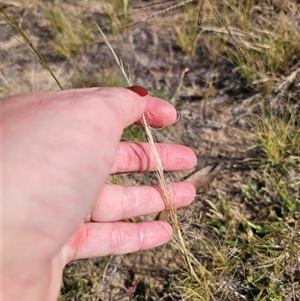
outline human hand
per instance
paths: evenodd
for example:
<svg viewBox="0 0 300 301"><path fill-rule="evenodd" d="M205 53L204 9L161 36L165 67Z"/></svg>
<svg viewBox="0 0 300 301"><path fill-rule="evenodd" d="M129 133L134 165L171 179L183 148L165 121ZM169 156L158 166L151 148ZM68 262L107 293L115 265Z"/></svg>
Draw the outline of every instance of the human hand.
<svg viewBox="0 0 300 301"><path fill-rule="evenodd" d="M17 95L1 100L2 146L2 197L3 205L2 232L3 250L2 263L4 300L56 300L60 288L63 268L70 261L75 259L127 253L149 248L165 243L171 237L172 229L168 224L160 221L133 223L126 223L121 221L135 216L153 213L167 209L158 189L149 186L137 187L124 187L105 183L108 176L115 173L148 171L155 169L154 162L148 143L119 142L124 128L138 120L147 109L148 122L152 125L160 127L172 124L176 118L176 111L172 106L151 96L141 97L129 90L122 88L90 88L55 92ZM158 148L164 168L169 171L191 169L196 163L196 157L189 148L177 145L159 144ZM189 204L195 195L194 187L187 182L173 183L171 190L176 198L175 203L177 207ZM84 217L90 212L91 221L84 222Z"/></svg>

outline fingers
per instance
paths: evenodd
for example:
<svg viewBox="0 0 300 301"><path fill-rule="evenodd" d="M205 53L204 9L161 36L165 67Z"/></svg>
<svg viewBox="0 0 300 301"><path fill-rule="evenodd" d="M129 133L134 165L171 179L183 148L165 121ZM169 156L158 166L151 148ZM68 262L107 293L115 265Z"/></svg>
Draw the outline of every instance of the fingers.
<svg viewBox="0 0 300 301"><path fill-rule="evenodd" d="M110 255L124 254L147 249L166 243L172 237L172 229L169 224L159 221L135 223L119 222L107 222L109 221L136 216L167 209L167 207L159 191L156 187L124 187L112 185L107 185L92 210L91 216L92 222L82 224L79 230L75 233L66 246L63 255L67 263L72 260ZM174 183L170 189L176 207L184 206L189 204L195 195L195 189L193 185L187 182Z"/></svg>
<svg viewBox="0 0 300 301"><path fill-rule="evenodd" d="M177 110L174 120L174 107L167 103L163 102L159 99L148 95L148 91L144 88L140 86L132 86L126 88L134 92L143 97L147 97L148 101L147 104L147 108L145 116L148 123L155 127L160 127L172 124L180 119L180 114ZM141 122L137 120L137 124L141 124ZM158 110L159 114L154 113Z"/></svg>
<svg viewBox="0 0 300 301"><path fill-rule="evenodd" d="M66 109L71 112L78 107L83 115L91 109L98 113L99 119L104 113L104 119L106 110L110 108L118 115L118 121L121 121L124 128L139 120L145 111L147 112L146 117L150 125L158 127L162 127L174 123L176 119L177 113L173 106L164 101L149 95L143 97L132 91L125 88L107 87L93 88L73 89L55 92L44 92L25 94L14 95L3 100L3 105L4 112L10 112L14 109L21 110L25 108L27 113L29 107L35 107L37 104L42 105L49 103L53 106L59 105L58 109L63 110L68 103L72 106Z"/></svg>
<svg viewBox="0 0 300 301"><path fill-rule="evenodd" d="M114 88L102 87L100 88L93 88L75 89L57 92L60 93L64 93L67 95L71 94L77 97L82 93L86 93L87 94L92 93L99 94L103 98L107 98L112 99L112 97L118 101L117 109L120 109L121 113L121 118L129 119L125 121L124 127L128 126L133 123L141 124L139 120L144 112L147 121L151 126L156 127L162 127L170 125L174 123L178 117L178 114L176 110L172 105L167 102L155 97L148 95L144 96L140 96L135 92L125 88Z"/></svg>
<svg viewBox="0 0 300 301"><path fill-rule="evenodd" d="M67 262L73 260L85 258L98 257L108 255L117 255L129 253L152 248L165 243L172 237L172 229L169 224L159 221L154 221L152 222L130 223L123 222L105 223L91 223L83 224L78 232L71 238L63 255Z"/></svg>
<svg viewBox="0 0 300 301"><path fill-rule="evenodd" d="M147 105L145 113L144 113L147 121L150 126L155 127L163 127L171 125L177 121L178 117L178 113L174 107L170 104L167 102L152 96L148 95L144 97L147 101ZM137 120L136 124L141 124L141 122Z"/></svg>
<svg viewBox="0 0 300 301"><path fill-rule="evenodd" d="M91 212L91 221L96 222L118 221L138 216L150 214L166 210L169 208L163 199L159 186L137 186L139 187L129 186L106 185L102 191L98 199L94 205ZM189 205L193 200L195 196L195 188L190 182L178 182L168 186L169 188L170 197L173 201L172 205L177 208Z"/></svg>
<svg viewBox="0 0 300 301"><path fill-rule="evenodd" d="M140 171L138 172L152 171L156 169L155 159L148 143L135 143L121 142L118 149L117 154L111 173L116 173L133 172ZM187 170L192 168L197 164L197 159L193 151L189 148L185 146L168 144L160 143L162 144L155 144L160 157L164 170L172 171L179 170Z"/></svg>
<svg viewBox="0 0 300 301"><path fill-rule="evenodd" d="M146 100L142 97L135 93L127 89L123 88L110 88L104 87L99 89L95 91L103 99L107 99L109 104L113 105L115 110L119 112L119 117L123 122L123 128L124 128L132 124L141 117L144 112L146 108ZM99 104L101 105L101 101Z"/></svg>
<svg viewBox="0 0 300 301"><path fill-rule="evenodd" d="M133 116L133 113L138 106L146 104L146 109L141 113L133 120L126 121L125 126L127 126L135 122L138 124L142 124L139 120L144 112L147 121L151 126L156 127L162 127L170 125L174 123L178 118L178 113L174 107L169 103L165 101L150 95L142 96L135 92L131 90L124 88L110 88L105 87L101 88L93 88L79 89L86 92L91 92L98 93L102 96L106 94L108 95L112 93L119 101L119 107L123 113L122 116L126 118L129 116ZM78 90L68 90L70 91L74 91L75 95L78 94Z"/></svg>

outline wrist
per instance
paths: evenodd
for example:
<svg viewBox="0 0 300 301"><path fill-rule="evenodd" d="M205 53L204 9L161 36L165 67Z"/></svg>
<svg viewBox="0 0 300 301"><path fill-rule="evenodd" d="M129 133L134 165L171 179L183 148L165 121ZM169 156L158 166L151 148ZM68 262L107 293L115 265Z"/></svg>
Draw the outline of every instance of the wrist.
<svg viewBox="0 0 300 301"><path fill-rule="evenodd" d="M3 300L10 301L56 301L58 297L61 285L61 278L56 280L55 275L61 275L62 271L55 271L58 265L54 261L38 260L34 259L32 262L20 263L16 260L13 264L4 264L2 268L2 284L1 291Z"/></svg>

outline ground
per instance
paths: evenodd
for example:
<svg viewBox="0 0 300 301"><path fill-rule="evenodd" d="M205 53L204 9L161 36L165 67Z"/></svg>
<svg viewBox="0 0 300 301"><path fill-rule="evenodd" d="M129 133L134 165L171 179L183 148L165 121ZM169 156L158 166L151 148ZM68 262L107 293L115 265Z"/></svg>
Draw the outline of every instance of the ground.
<svg viewBox="0 0 300 301"><path fill-rule="evenodd" d="M173 32L174 22L182 22L179 14L186 14L187 10L198 10L199 5L195 2L184 10L179 9L125 29L122 22L131 23L122 18L114 17L109 3L104 5L102 1L33 1L26 6L20 1L6 1L2 5L15 18L48 63L65 89L73 87L116 85L127 86L101 34L97 30L94 20L108 37L117 54L130 69L136 83L145 87L153 94L165 98L180 110L182 118L178 124L154 131L158 142L180 143L191 147L197 155L198 163L193 171L172 174L172 181L184 179L197 170L204 170L204 175L219 164L222 168L213 180L199 188L195 201L189 208L178 211L184 235L193 254L199 262L205 262L206 271L221 252L226 231L207 222L208 217L216 218L215 206L230 199L230 210L250 221L260 215L264 216L267 205L262 201L254 203L252 198L242 197L246 191L262 152L247 133L251 126L244 116L257 94L261 92L255 85L251 85L243 73L226 56L215 49L212 36L217 34L197 26L197 18L190 17L196 34L190 50L184 51ZM286 261L291 265L289 270L275 285L282 288L278 296L258 295L260 288L256 281L249 281L250 276L255 278L255 259L244 249L243 257L235 262L230 273L224 270L211 282L208 296L203 297L191 296L184 298L180 288L184 283L184 274L188 274L185 262L178 249L171 243L156 249L132 254L72 262L65 270L61 300L294 300L300 297L300 290L299 253L300 241L298 229L299 223L295 222L295 261ZM49 73L40 63L35 53L14 30L2 18L1 23L1 91L3 96L15 93L45 90L58 90L59 88ZM64 14L64 18L74 23L76 38L72 37L71 28L65 37L62 29L54 29L49 25L53 20L54 7ZM122 179L126 184L141 185L156 182L153 174L127 175ZM131 10L130 21L140 20L162 7L153 6ZM226 245L228 262L241 254L234 243ZM220 247L214 255L208 241L219 242ZM151 1L132 1L131 7L146 5ZM299 86L295 85L293 95L299 99ZM81 22L89 31L81 32ZM264 278L278 277L267 273ZM265 94L264 99L269 98L272 92ZM225 214L219 212L221 221ZM284 242L278 241L278 249ZM139 218L152 219L157 216ZM62 23L65 28L70 23Z"/></svg>

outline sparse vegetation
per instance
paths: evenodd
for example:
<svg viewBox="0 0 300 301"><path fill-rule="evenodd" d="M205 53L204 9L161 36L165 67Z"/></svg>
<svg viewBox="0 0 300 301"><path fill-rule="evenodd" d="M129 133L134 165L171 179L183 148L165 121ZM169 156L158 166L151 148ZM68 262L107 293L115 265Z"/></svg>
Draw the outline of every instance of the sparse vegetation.
<svg viewBox="0 0 300 301"><path fill-rule="evenodd" d="M203 34L200 38L204 39L209 39L209 42L218 46L213 48L218 55L222 55L226 52L229 60L238 67L241 73L250 84L255 86L259 90L265 93L271 93L278 82L280 75L288 71L297 64L299 57L300 34L299 31L299 3L296 1L247 1L225 0L218 3L211 1L207 1L214 9L206 7L203 16L203 30L210 34ZM234 38L230 37L228 29ZM228 28L224 29L224 23ZM211 48L207 50L211 53ZM215 33L213 36L211 32Z"/></svg>
<svg viewBox="0 0 300 301"><path fill-rule="evenodd" d="M79 14L74 7L72 11L71 9L73 7L67 7L68 11L64 11L61 5L57 4L57 5L45 10L44 14L47 21L47 26L51 34L54 36L53 49L58 53L64 57L69 61L75 60L77 56L82 52L82 48L92 45L94 42L94 38L91 30L87 30L91 27L91 22L84 25L79 18Z"/></svg>
<svg viewBox="0 0 300 301"><path fill-rule="evenodd" d="M195 9L186 11L181 8L181 10L176 17L174 17L173 31L174 39L176 44L184 54L191 56L193 55L195 50L199 33L198 27L194 25L197 24L198 11Z"/></svg>
<svg viewBox="0 0 300 301"><path fill-rule="evenodd" d="M92 18L102 20L106 35L120 53L128 46L133 54L139 46L143 49L140 61L154 49L165 47L159 35L166 39L166 29L170 34L167 48L175 63L180 62L182 69L174 69L171 62L168 70L173 78L181 76L177 83L178 90L163 74L164 84L162 90L152 90L166 98L176 94L173 103L184 108L193 107L189 97L195 95L203 102L214 98L220 85L210 67L220 65L218 73L228 72L224 78L237 74L251 95L246 93L238 100L241 113L222 123L222 128L237 128L238 138L252 141L244 147L254 150L249 157L234 159L242 166L241 170L251 170L239 177L239 187L234 191L225 184L228 189L201 195L201 210L188 215L188 222L182 217L182 235L186 242L189 259L195 273L190 273L186 260L179 260L176 272L171 272L160 285L147 280L146 263L140 267L145 278L118 279L120 288L110 300L214 300L297 301L300 297L300 107L300 4L296 1L248 1L227 0L221 1L205 0L201 25L197 28L198 6L196 1L179 10L168 13L168 19L165 23L162 17L149 21L150 32L146 30L148 23L142 24L141 35L136 38L138 29L130 34L123 28L137 18L135 12L147 13L147 8L133 9L137 1L90 1L91 8L83 7L81 2L75 1L78 6L67 5L62 2L46 6L43 1L35 0L38 4L40 26L48 33L35 44L26 32L34 29L30 23L23 29L21 20L26 9L20 0L17 8L9 5L0 9L12 15L18 27L12 26L31 48L39 50L38 44L42 43L39 60L50 53L57 59L62 59L68 70L66 78L59 72L65 87L97 86L126 86L125 82L116 65L107 59L105 46L92 50L100 40ZM111 262L110 258L72 262L66 270L60 300L108 300L98 294L106 284L106 291L113 287L115 292L115 282L103 284L107 267ZM19 81L4 70L3 75L10 88L2 89L2 95L20 91ZM124 134L124 139L137 141L146 139L142 129L135 126L127 129ZM210 62L206 65L196 65L193 75L186 79L187 70L199 63L199 57ZM153 72L162 69L159 55L155 53L154 60L158 60ZM88 60L93 60L94 72L85 69ZM234 83L229 85L229 91L243 90ZM205 78L200 78L198 70L206 67ZM19 71L19 76L28 80L28 72ZM173 258L177 257L178 245L175 241ZM143 82L148 85L149 78L145 75L141 75ZM21 92L30 90L24 81ZM32 64L25 64L23 68L32 69ZM21 14L12 14L21 7ZM5 17L3 22L14 24ZM45 86L28 85L41 89ZM55 59L48 67L55 66ZM101 19L93 15L99 13ZM4 50L11 48L5 44ZM204 112L191 112L200 115ZM194 123L191 118L187 124ZM154 41L151 45L151 34Z"/></svg>

